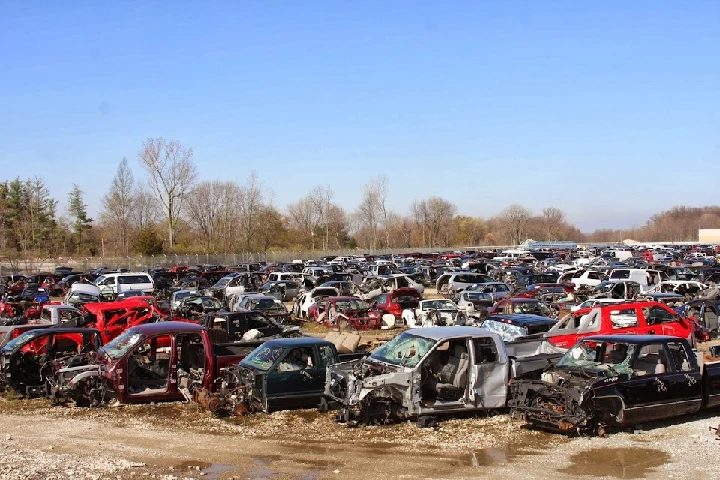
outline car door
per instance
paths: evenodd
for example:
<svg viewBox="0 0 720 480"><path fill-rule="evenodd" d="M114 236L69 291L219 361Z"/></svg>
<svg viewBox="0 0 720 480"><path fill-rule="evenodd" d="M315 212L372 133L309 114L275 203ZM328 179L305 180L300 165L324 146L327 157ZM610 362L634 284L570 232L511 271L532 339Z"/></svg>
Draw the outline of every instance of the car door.
<svg viewBox="0 0 720 480"><path fill-rule="evenodd" d="M324 389L324 377L320 373L313 346L298 346L287 348L268 373L265 386L269 409L286 408L293 408L307 405L313 398L317 398Z"/></svg>
<svg viewBox="0 0 720 480"><path fill-rule="evenodd" d="M625 406L623 422L627 424L633 424L677 416L699 409L701 400L701 385L699 368L678 366L663 342L640 345L631 364L632 372L629 379L618 384L618 390L623 394Z"/></svg>
<svg viewBox="0 0 720 480"><path fill-rule="evenodd" d="M676 336L686 338L689 334L688 328L683 325L680 321L680 316L658 305L642 308L645 324L647 325L646 329L648 334L658 334Z"/></svg>
<svg viewBox="0 0 720 480"><path fill-rule="evenodd" d="M509 361L504 352L499 352L492 337L473 338L471 342L473 363L470 368L469 381L471 386L469 400L477 408L504 408L506 402Z"/></svg>

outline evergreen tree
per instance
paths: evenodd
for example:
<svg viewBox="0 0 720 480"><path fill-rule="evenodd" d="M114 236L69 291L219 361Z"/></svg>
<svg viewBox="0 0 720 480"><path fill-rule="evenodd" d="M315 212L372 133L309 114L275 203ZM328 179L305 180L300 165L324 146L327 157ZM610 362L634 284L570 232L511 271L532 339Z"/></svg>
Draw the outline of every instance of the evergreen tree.
<svg viewBox="0 0 720 480"><path fill-rule="evenodd" d="M92 227L93 219L87 216L87 206L84 202L83 196L83 192L77 184L73 184L73 188L69 194L68 199L68 212L70 217L72 230L76 240L76 252L81 253L83 245L83 240L86 239L85 232L89 231Z"/></svg>

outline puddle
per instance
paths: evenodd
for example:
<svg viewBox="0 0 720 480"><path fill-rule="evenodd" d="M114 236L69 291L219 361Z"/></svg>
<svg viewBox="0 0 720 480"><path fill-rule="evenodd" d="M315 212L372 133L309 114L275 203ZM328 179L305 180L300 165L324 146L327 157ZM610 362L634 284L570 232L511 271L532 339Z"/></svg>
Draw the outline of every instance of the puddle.
<svg viewBox="0 0 720 480"><path fill-rule="evenodd" d="M664 465L670 461L670 455L662 450L644 448L597 448L572 455L570 459L571 463L569 467L558 471L572 475L607 476L626 479L634 479L643 478L649 474L654 473L654 468Z"/></svg>
<svg viewBox="0 0 720 480"><path fill-rule="evenodd" d="M208 468L212 466L212 464L208 462L199 461L195 460L191 460L189 461L185 461L174 467L181 471L193 470L194 471L199 471L203 469Z"/></svg>
<svg viewBox="0 0 720 480"><path fill-rule="evenodd" d="M224 473L234 470L235 468L234 466L227 464L219 463L215 463L206 468L202 468L200 472L204 474L203 479L213 480L218 479Z"/></svg>
<svg viewBox="0 0 720 480"><path fill-rule="evenodd" d="M280 455L258 455L252 457L253 464L259 466L267 466L276 461L280 461L284 458Z"/></svg>
<svg viewBox="0 0 720 480"><path fill-rule="evenodd" d="M212 480L219 478L221 474L236 469L232 465L220 463L212 463L194 460L185 461L174 467L175 471L179 471L181 474L202 475L202 478Z"/></svg>
<svg viewBox="0 0 720 480"><path fill-rule="evenodd" d="M272 478L279 473L269 468L257 468L247 472L247 478L254 480L263 480Z"/></svg>

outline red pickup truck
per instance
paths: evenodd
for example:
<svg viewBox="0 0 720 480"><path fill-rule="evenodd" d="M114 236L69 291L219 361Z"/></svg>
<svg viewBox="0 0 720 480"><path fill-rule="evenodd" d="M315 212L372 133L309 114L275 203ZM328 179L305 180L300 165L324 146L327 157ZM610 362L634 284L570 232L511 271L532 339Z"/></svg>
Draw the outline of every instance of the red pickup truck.
<svg viewBox="0 0 720 480"><path fill-rule="evenodd" d="M177 322L161 322L132 327L99 350L92 363L72 368L59 369L51 386L50 394L54 401L60 403L74 401L79 405L97 405L114 398L123 403L145 403L155 401L173 401L194 399L203 392L214 392L222 378L221 370L240 361L256 347L259 342L246 345L235 343L215 343L213 336L214 331L193 323Z"/></svg>
<svg viewBox="0 0 720 480"><path fill-rule="evenodd" d="M580 339L587 336L596 335L629 334L650 335L667 335L689 339L691 346L695 344L696 321L685 318L660 302L644 301L623 303L578 310L565 316L545 334L545 338L556 347L567 349L571 347Z"/></svg>

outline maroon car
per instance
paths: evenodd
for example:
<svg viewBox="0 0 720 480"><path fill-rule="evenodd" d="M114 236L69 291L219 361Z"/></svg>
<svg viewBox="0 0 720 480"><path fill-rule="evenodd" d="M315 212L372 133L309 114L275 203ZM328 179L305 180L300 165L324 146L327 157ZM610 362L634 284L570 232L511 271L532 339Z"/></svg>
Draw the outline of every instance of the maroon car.
<svg viewBox="0 0 720 480"><path fill-rule="evenodd" d="M329 327L339 327L342 329L348 328L358 330L373 329L377 329L381 327L382 321L381 314L371 309L369 304L360 298L351 296L332 296L323 299L309 307L308 313L309 317Z"/></svg>
<svg viewBox="0 0 720 480"><path fill-rule="evenodd" d="M393 314L397 319L401 318L403 310L409 308L417 308L422 297L418 291L409 287L402 287L394 290L390 292L384 293L376 297L370 302L373 309L383 314Z"/></svg>

